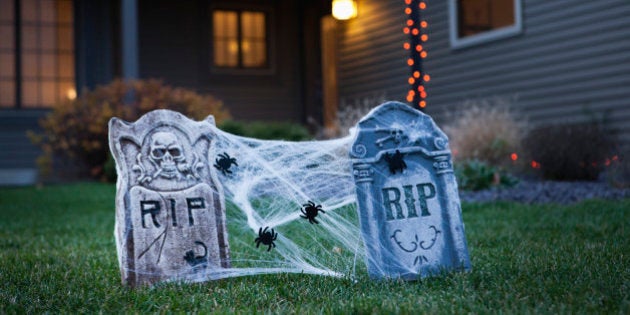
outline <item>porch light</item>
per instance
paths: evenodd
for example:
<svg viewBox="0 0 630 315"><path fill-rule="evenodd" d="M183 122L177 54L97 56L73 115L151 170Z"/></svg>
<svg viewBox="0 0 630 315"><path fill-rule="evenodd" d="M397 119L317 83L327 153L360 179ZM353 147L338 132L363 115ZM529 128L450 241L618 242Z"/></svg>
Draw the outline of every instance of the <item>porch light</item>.
<svg viewBox="0 0 630 315"><path fill-rule="evenodd" d="M357 5L356 1L352 0L332 0L332 14L335 19L340 20L346 20L357 17Z"/></svg>
<svg viewBox="0 0 630 315"><path fill-rule="evenodd" d="M75 100L77 97L77 93L75 89L73 88L69 88L66 93L66 97L70 100Z"/></svg>

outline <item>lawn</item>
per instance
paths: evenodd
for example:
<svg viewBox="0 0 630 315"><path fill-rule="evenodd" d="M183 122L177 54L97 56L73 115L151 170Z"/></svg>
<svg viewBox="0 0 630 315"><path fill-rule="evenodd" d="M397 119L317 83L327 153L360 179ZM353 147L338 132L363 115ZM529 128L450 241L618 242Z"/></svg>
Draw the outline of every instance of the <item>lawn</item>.
<svg viewBox="0 0 630 315"><path fill-rule="evenodd" d="M630 201L589 201L569 206L531 206L512 203L463 204L463 213L473 270L469 273L456 273L415 282L389 281L371 281L362 275L355 280L295 274L281 274L233 278L198 284L165 284L134 290L121 286L113 234L115 186L106 184L86 183L38 188L0 188L0 313L86 312L125 313L168 312L188 312L251 313L255 311L289 313L605 313L630 314Z"/></svg>

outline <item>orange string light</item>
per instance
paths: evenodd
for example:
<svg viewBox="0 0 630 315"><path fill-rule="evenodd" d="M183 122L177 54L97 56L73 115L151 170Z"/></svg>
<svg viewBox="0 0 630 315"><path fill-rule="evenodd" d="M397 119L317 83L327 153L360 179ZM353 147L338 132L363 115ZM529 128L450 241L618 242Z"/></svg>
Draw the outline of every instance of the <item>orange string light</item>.
<svg viewBox="0 0 630 315"><path fill-rule="evenodd" d="M427 95L424 84L430 81L430 75L421 73L422 63L419 61L427 57L428 53L421 43L428 42L428 36L425 31L428 27L428 23L425 19L418 22L419 19L418 10L424 10L428 7L425 1L420 1L416 2L412 0L404 0L407 7L403 10L408 17L405 22L406 26L402 29L404 34L412 36L409 42L402 43L405 50L411 50L411 45L415 45L415 49L418 55L413 55L407 59L407 64L411 69L412 74L408 79L408 84L412 86L406 97L407 101L411 103L415 101L420 108L425 108L427 105L426 99ZM416 21L418 26L414 27ZM417 95L415 90L418 90ZM414 14L414 9L416 10Z"/></svg>

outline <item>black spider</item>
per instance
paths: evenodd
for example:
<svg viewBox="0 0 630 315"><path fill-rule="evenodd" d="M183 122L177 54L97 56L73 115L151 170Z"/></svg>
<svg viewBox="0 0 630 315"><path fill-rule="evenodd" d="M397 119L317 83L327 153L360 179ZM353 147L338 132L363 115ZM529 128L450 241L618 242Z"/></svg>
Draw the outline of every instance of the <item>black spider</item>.
<svg viewBox="0 0 630 315"><path fill-rule="evenodd" d="M403 154L398 150L397 149L393 155L388 153L385 154L384 158L385 160L388 164L389 169L392 174L395 174L397 171L404 172L402 171L408 167L403 159Z"/></svg>
<svg viewBox="0 0 630 315"><path fill-rule="evenodd" d="M237 162L236 164L236 159L231 157L226 153L225 152L219 155L220 158L215 159L215 162L214 167L221 171L224 175L231 174L230 167L233 165L238 166Z"/></svg>
<svg viewBox="0 0 630 315"><path fill-rule="evenodd" d="M318 215L318 211L319 212L325 213L325 211L321 209L322 205L315 205L312 201L308 201L308 203L307 204L303 204L303 208L301 208L301 211L304 215L299 216L306 219L308 219L311 224L316 223L314 224L318 224L318 221L314 218Z"/></svg>
<svg viewBox="0 0 630 315"><path fill-rule="evenodd" d="M258 248L261 242L265 245L269 246L267 251L270 251L272 247L276 247L276 246L274 242L277 238L278 234L276 234L273 228L269 233L268 228L268 227L263 228L261 227L258 234L259 237L255 239L256 245L257 249Z"/></svg>

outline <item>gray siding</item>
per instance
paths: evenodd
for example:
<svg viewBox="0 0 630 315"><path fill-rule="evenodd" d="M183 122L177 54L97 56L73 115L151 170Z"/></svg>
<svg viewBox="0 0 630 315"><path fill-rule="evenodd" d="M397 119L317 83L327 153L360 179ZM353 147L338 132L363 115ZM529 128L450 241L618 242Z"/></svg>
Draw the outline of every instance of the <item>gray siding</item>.
<svg viewBox="0 0 630 315"><path fill-rule="evenodd" d="M363 0L359 2L358 18L343 22L337 22L340 28L338 77L339 83L340 106L369 102L375 102L381 99L404 101L409 87L407 80L411 71L407 65L408 51L403 50L403 44L407 39L407 35L403 34L403 29L406 18L404 11L406 6L402 0L390 1Z"/></svg>
<svg viewBox="0 0 630 315"><path fill-rule="evenodd" d="M429 55L424 64L425 70L433 77L427 87L428 95L427 112L444 123L446 114L460 107L464 101L494 97L515 98L512 106L535 124L562 123L589 119L584 113L585 109L593 112L609 114L610 126L621 130L621 138L626 143L630 143L630 17L630 2L626 0L587 1L575 0L555 1L533 0L523 0L523 32L518 36L457 50L452 49L449 42L448 7L447 1L433 1L429 3L425 16L429 23L430 37L426 45Z"/></svg>

